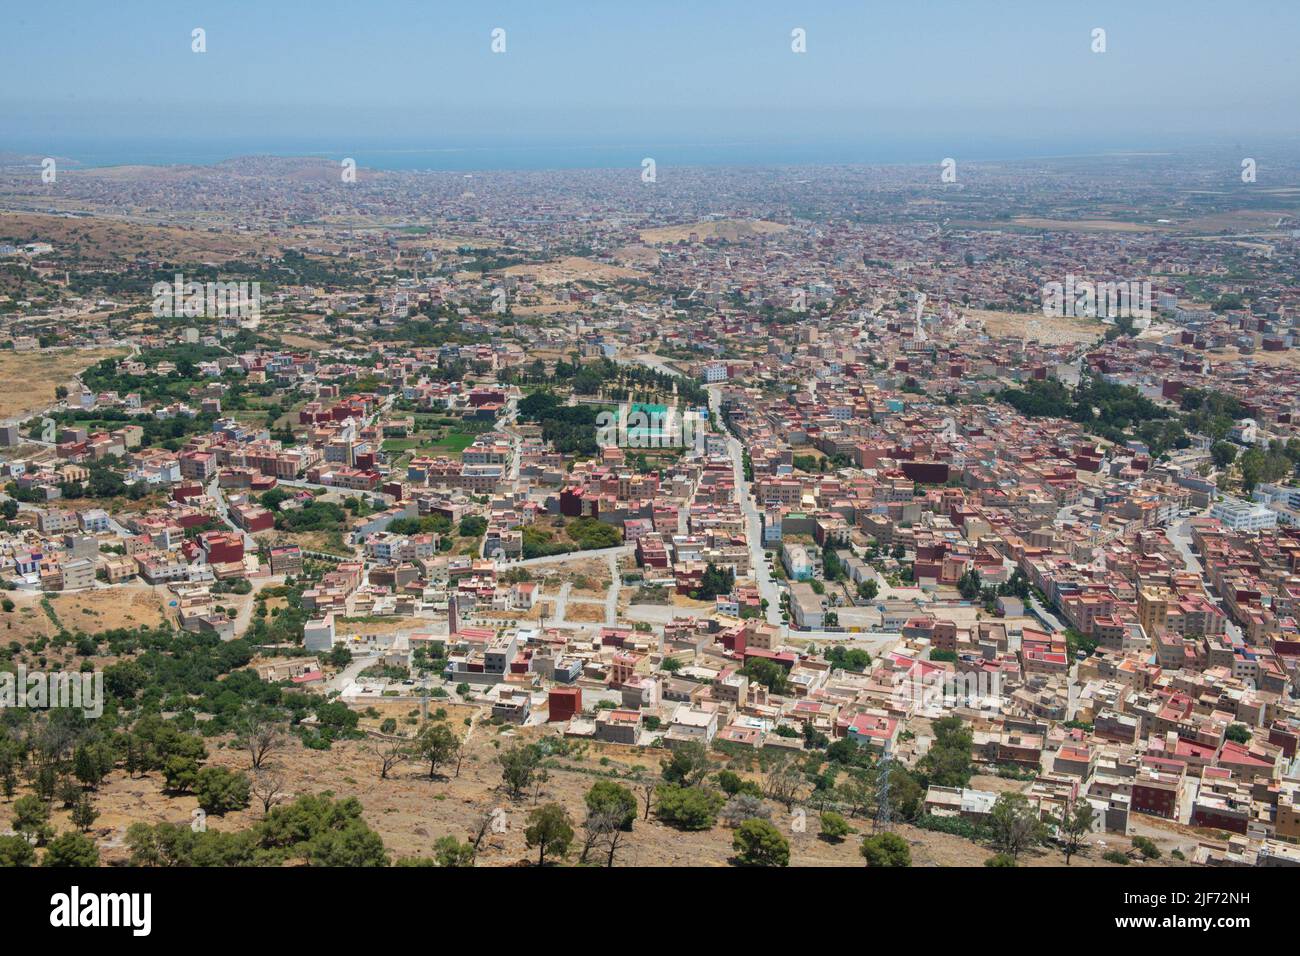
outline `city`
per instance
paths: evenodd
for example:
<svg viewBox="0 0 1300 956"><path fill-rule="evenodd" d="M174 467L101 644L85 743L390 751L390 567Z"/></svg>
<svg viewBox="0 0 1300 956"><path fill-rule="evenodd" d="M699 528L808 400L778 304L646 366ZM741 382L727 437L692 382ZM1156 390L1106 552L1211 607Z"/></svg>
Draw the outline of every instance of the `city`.
<svg viewBox="0 0 1300 956"><path fill-rule="evenodd" d="M235 155L216 163L96 164L26 152L0 155L0 785L0 864L21 866L972 867L1155 870L1300 866L1300 150L1275 148L1264 159L1212 143L1177 151L898 163L628 164L620 168L404 168L315 155Z"/></svg>

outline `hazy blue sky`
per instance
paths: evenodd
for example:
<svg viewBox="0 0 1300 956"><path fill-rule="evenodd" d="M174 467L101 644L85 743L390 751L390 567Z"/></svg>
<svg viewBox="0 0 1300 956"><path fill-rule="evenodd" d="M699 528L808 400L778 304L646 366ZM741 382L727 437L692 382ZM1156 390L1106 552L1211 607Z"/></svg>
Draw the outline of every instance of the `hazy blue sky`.
<svg viewBox="0 0 1300 956"><path fill-rule="evenodd" d="M1300 113L1300 2L1106 2L935 0L786 3L751 0L447 2L436 0L247 0L21 3L5 0L0 35L0 150L116 141L262 143L265 152L296 146L346 150L352 143L389 146L690 143L882 143L1006 145L1010 152L1029 142L1071 153L1192 141L1219 142L1293 138ZM806 28L808 53L791 53L790 30ZM507 30L506 54L490 53L490 30ZM1107 29L1107 53L1090 52L1092 28ZM208 52L191 53L190 31L206 28Z"/></svg>

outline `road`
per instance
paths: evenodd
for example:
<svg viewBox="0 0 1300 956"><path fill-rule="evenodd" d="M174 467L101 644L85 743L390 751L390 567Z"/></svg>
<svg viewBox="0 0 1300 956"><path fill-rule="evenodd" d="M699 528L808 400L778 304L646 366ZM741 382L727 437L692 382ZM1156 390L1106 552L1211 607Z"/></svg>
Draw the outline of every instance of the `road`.
<svg viewBox="0 0 1300 956"><path fill-rule="evenodd" d="M744 478L743 449L739 440L731 432L726 432L728 451L732 459L736 499L745 521L746 538L749 547L751 570L761 597L767 601L766 619L769 624L782 627L780 612L780 591L766 563L766 557L762 544L762 524L757 506L751 494L750 483ZM721 390L718 385L708 387L711 418L716 422L721 422L720 400Z"/></svg>
<svg viewBox="0 0 1300 956"><path fill-rule="evenodd" d="M618 566L618 556L610 552L608 562L611 579L607 594L605 605L605 621L607 625L615 625L617 621L617 611L618 599L622 584L621 577Z"/></svg>
<svg viewBox="0 0 1300 956"><path fill-rule="evenodd" d="M552 564L557 564L591 558L608 556L611 561L616 562L622 556L632 554L634 550L634 545L622 545L611 548L577 551L507 562L503 562L503 566L528 568Z"/></svg>
<svg viewBox="0 0 1300 956"><path fill-rule="evenodd" d="M379 660L379 654L373 654L354 658L346 667L325 683L325 693L336 692L341 692L354 682L361 672Z"/></svg>
<svg viewBox="0 0 1300 956"><path fill-rule="evenodd" d="M1204 571L1199 560L1191 550L1190 517L1184 517L1166 529L1167 536L1183 561L1186 570L1201 576Z"/></svg>
<svg viewBox="0 0 1300 956"><path fill-rule="evenodd" d="M256 540L237 525L233 521L229 514L228 507L216 476L214 475L205 490L206 494L213 499L218 514L222 521L231 530L242 537L245 550L255 552L259 549Z"/></svg>
<svg viewBox="0 0 1300 956"><path fill-rule="evenodd" d="M744 478L743 449L739 440L725 430L728 452L732 460L736 499L745 521L746 537L750 553L751 572L762 599L767 600L766 621L773 626L784 627L780 614L780 590L767 566L762 541L762 526L759 512L751 494L750 484ZM681 376L680 372L666 364L665 360L656 355L641 353L628 358L615 359L623 364L638 363L668 374ZM721 386L714 385L707 387L711 420L721 428Z"/></svg>
<svg viewBox="0 0 1300 956"><path fill-rule="evenodd" d="M1048 627L1050 632L1054 633L1062 631L1066 629L1064 624L1049 610L1040 603L1035 596L1031 594L1029 598L1029 603L1032 610L1037 617Z"/></svg>

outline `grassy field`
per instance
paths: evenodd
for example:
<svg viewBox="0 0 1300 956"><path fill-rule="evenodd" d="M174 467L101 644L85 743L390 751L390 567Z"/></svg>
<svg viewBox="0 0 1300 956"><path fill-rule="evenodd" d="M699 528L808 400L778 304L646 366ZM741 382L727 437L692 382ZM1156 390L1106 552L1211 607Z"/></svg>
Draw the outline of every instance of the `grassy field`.
<svg viewBox="0 0 1300 956"><path fill-rule="evenodd" d="M423 455L434 456L458 456L477 438L475 434L457 431L450 431L430 441L431 436L411 438L390 438L383 441L382 450L391 454L403 454L410 453L412 457Z"/></svg>

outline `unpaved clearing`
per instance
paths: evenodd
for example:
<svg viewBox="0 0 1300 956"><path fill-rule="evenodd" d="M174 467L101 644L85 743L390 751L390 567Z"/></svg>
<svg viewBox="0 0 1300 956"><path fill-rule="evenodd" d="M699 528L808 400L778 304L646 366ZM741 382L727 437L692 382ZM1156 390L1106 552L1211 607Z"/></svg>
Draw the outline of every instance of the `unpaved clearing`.
<svg viewBox="0 0 1300 956"><path fill-rule="evenodd" d="M55 404L55 386L71 384L74 376L103 359L120 357L129 353L127 349L42 349L29 351L0 351L0 420L20 418Z"/></svg>

